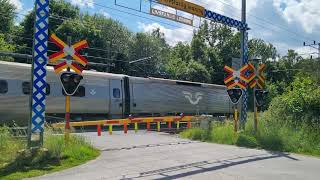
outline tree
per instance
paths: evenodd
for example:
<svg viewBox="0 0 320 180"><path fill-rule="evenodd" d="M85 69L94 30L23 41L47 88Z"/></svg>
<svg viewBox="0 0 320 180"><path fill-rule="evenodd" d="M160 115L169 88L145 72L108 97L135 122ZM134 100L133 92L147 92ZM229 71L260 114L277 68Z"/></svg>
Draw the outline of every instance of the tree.
<svg viewBox="0 0 320 180"><path fill-rule="evenodd" d="M107 68L105 67L97 67L97 71L105 71L109 68L113 72L119 72L124 73L124 69L119 62L128 60L129 47L129 43L131 38L131 34L126 27L125 27L120 23L111 19L108 19L101 15L97 14L92 15L86 14L81 15L82 22L80 19L70 21L66 21L57 28L55 32L57 35L63 39L67 39L69 35L74 43L75 42L84 39L88 40L89 48L80 52L83 54L88 53L88 60L91 62L103 63L108 64L115 63L116 67Z"/></svg>
<svg viewBox="0 0 320 180"><path fill-rule="evenodd" d="M191 49L189 44L185 43L179 42L176 46L172 47L170 56L176 58L181 58L181 60L185 62L189 62L192 58Z"/></svg>
<svg viewBox="0 0 320 180"><path fill-rule="evenodd" d="M168 55L169 47L163 40L163 35L159 34L157 30L150 33L137 33L134 35L130 44L130 48L129 57L130 61L137 60L143 58L148 58L150 59L139 62L131 64L132 75L139 76L153 76L157 74L161 73L164 68L164 65L167 60Z"/></svg>
<svg viewBox="0 0 320 180"><path fill-rule="evenodd" d="M314 128L320 128L320 121L319 117L320 111L320 82L317 82L315 78L304 73L300 73L295 76L294 80L291 84L291 88L288 88L286 92L280 96L278 96L272 100L269 111L271 112L272 118L282 120L278 123L284 123L289 122L297 127L302 123L306 122L306 123Z"/></svg>
<svg viewBox="0 0 320 180"><path fill-rule="evenodd" d="M4 34L0 34L0 51L11 52L15 50L15 46L6 42L4 37L6 36ZM0 56L1 60L4 61L13 61L13 58L6 56Z"/></svg>
<svg viewBox="0 0 320 180"><path fill-rule="evenodd" d="M186 76L188 68L188 63L180 58L174 56L172 57L171 57L169 61L165 64L165 73L166 71L169 75L169 78L179 80L186 80L185 74Z"/></svg>
<svg viewBox="0 0 320 180"><path fill-rule="evenodd" d="M273 44L267 43L261 39L252 39L248 41L249 53L249 57L257 56L261 58L262 62L265 63L269 60L269 61L272 60L274 61L278 56L276 48L272 45Z"/></svg>
<svg viewBox="0 0 320 180"><path fill-rule="evenodd" d="M49 34L55 32L58 27L62 24L63 24L65 20L72 20L79 19L80 11L78 7L74 6L70 3L63 0L51 0L49 6L50 10L49 29ZM15 41L19 43L22 46L24 46L28 48L31 48L33 44L34 29L35 13L33 9L32 11L30 11L28 15L26 15L24 19L21 23L22 28L18 34L19 37L16 37ZM26 37L24 38L19 38L21 37Z"/></svg>
<svg viewBox="0 0 320 180"><path fill-rule="evenodd" d="M207 70L205 66L200 63L199 63L195 61L190 61L187 68L186 74L184 75L184 79L190 81L198 82L202 82L206 83L210 82L210 74Z"/></svg>
<svg viewBox="0 0 320 180"><path fill-rule="evenodd" d="M0 33L5 34L10 32L11 31L12 31L14 25L15 11L16 8L15 7L13 4L11 4L9 0L0 0L0 15L1 13L0 20L1 24L0 29Z"/></svg>

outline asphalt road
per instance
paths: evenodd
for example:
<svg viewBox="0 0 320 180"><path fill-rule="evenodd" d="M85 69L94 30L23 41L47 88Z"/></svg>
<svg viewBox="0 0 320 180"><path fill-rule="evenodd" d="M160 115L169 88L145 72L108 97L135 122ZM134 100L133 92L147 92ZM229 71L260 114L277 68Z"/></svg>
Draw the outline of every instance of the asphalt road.
<svg viewBox="0 0 320 180"><path fill-rule="evenodd" d="M206 179L215 180L249 180L253 179L270 180L279 180L283 179L294 180L315 180L320 178L320 159L311 157L281 153L270 152L262 150L249 149L232 146L206 143L177 138L175 136L162 133L140 131L139 133L130 132L126 135L121 132L115 132L111 137L104 132L101 137L97 137L96 133L87 133L83 135L97 147L103 151L100 157L83 165L60 172L59 172L32 179L51 180L93 180L116 179L196 179L202 180Z"/></svg>

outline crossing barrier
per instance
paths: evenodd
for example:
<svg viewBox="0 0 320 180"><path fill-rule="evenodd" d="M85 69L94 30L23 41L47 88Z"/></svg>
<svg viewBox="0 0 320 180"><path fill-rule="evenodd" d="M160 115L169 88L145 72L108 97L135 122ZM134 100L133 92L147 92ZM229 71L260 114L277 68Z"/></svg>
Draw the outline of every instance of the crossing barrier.
<svg viewBox="0 0 320 180"><path fill-rule="evenodd" d="M176 122L176 129L179 130L180 128L180 123L182 122L186 122L187 124L187 128L191 128L191 121L193 121L199 119L194 117L196 116L179 116L157 117L146 117L134 118L130 116L129 118L125 119L100 120L90 121L70 122L70 126L73 127L95 126L97 127L97 132L98 136L101 136L101 126L108 126L109 128L109 134L112 135L114 125L123 125L123 130L126 135L128 132L128 125L133 124L134 126L134 131L137 132L139 128L139 124L144 123L146 123L147 127L147 131L151 131L151 123L156 123L157 131L160 132L161 130L161 123L167 123L168 125L168 129L172 129L172 122ZM63 128L65 127L65 123L57 123L52 125L53 128Z"/></svg>

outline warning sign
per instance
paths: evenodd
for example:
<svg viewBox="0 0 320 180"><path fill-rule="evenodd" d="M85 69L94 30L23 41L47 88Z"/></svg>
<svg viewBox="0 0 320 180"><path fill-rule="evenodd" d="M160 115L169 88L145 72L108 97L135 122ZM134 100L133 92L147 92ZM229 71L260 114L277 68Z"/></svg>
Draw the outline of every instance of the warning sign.
<svg viewBox="0 0 320 180"><path fill-rule="evenodd" d="M193 24L193 20L174 14L160 10L152 8L150 10L150 14L153 15L160 17L161 17L171 20L186 24L192 26Z"/></svg>
<svg viewBox="0 0 320 180"><path fill-rule="evenodd" d="M188 2L189 1L181 0L158 0L159 3L176 9L179 10L187 12L191 14L198 15L196 16L204 17L205 15L205 8L196 4Z"/></svg>

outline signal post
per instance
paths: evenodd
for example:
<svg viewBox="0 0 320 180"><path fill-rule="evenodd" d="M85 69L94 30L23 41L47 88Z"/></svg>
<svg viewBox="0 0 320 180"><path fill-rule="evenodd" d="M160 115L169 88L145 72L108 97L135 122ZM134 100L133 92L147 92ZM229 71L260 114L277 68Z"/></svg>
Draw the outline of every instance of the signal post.
<svg viewBox="0 0 320 180"><path fill-rule="evenodd" d="M237 132L238 130L238 109L237 105L243 94L243 90L239 88L234 88L232 89L228 89L227 92L231 101L234 105L234 132Z"/></svg>
<svg viewBox="0 0 320 180"><path fill-rule="evenodd" d="M249 83L250 88L254 89L253 90L254 102L253 101L254 107L254 129L257 134L258 128L258 107L262 106L264 103L264 94L265 96L268 92L267 91L263 91L263 89L265 81L265 77L263 74L266 67L265 64L259 64L260 58L256 58L256 57L252 59L252 60L254 64L253 66L250 62L249 65L250 66L254 68L254 76L253 80Z"/></svg>
<svg viewBox="0 0 320 180"><path fill-rule="evenodd" d="M245 73L248 71L252 71L252 67L248 65L245 65L237 71L236 71L228 66L225 66L224 69L229 75L224 79L224 83L226 84L227 88L227 92L231 101L234 105L234 131L237 132L238 130L238 109L237 105L243 94L243 90L246 89L246 83L252 80L253 76L251 72L251 74Z"/></svg>
<svg viewBox="0 0 320 180"><path fill-rule="evenodd" d="M60 73L60 80L63 90L65 97L65 142L68 143L70 134L70 97L74 95L77 91L80 85L80 83L83 78L82 73L83 69L78 65L78 63L85 67L87 65L88 61L77 52L81 49L89 46L86 40L81 41L71 46L71 39L72 38L68 37L68 44L66 44L53 33L49 39L54 42L57 46L61 48L62 50L49 56L50 63L55 63L62 58L67 57L67 60L62 62L58 64L54 67L56 74L58 74L65 69L68 71ZM76 60L74 62L71 57ZM75 72L71 72L71 68L73 71Z"/></svg>

